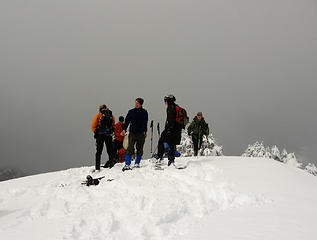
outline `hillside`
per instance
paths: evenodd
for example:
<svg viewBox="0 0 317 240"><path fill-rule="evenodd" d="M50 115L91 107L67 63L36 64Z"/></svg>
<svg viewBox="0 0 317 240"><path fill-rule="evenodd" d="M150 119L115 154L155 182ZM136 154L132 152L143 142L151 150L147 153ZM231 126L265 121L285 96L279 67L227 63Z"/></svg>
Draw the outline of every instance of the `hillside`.
<svg viewBox="0 0 317 240"><path fill-rule="evenodd" d="M118 164L112 170L105 169L94 177L106 175L106 179L101 180L100 185L87 187L80 184L91 171L93 167L86 167L32 176L6 181L0 183L0 234L2 239L42 239L154 239L242 239L277 239L315 239L314 233L317 197L317 178L305 172L270 159L234 157L201 157L197 158L177 158L178 163L187 164L187 169L181 170L170 167L162 171L154 170L150 161L143 161L142 168L125 172L121 171L122 165Z"/></svg>

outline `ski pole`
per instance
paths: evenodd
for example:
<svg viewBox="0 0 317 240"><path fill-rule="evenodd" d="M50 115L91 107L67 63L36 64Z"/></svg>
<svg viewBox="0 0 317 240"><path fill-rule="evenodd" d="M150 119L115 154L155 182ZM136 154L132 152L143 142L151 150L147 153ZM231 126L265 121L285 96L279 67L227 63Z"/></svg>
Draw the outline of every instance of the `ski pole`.
<svg viewBox="0 0 317 240"><path fill-rule="evenodd" d="M160 125L158 121L157 125L157 129L159 137L160 137Z"/></svg>
<svg viewBox="0 0 317 240"><path fill-rule="evenodd" d="M153 141L153 120L152 120L150 125L151 131L151 153L152 155Z"/></svg>

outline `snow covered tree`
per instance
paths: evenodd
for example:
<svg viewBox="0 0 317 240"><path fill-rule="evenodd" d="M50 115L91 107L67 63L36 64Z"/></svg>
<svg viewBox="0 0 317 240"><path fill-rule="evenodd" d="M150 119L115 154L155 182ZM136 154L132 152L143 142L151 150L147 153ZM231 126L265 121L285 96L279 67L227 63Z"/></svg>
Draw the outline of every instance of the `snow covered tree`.
<svg viewBox="0 0 317 240"><path fill-rule="evenodd" d="M279 150L277 146L275 144L271 149L271 153L272 157L271 158L275 159L273 160L281 161L281 155Z"/></svg>
<svg viewBox="0 0 317 240"><path fill-rule="evenodd" d="M282 162L283 162L288 165L291 166L298 168L299 168L303 165L302 164L298 162L294 153L290 153L288 154L284 157L282 158Z"/></svg>
<svg viewBox="0 0 317 240"><path fill-rule="evenodd" d="M305 170L309 173L314 175L317 176L317 168L314 164L310 163L305 167Z"/></svg>
<svg viewBox="0 0 317 240"><path fill-rule="evenodd" d="M191 137L186 133L188 132L184 132L183 134L182 132L182 137L180 145L177 146L177 152L178 150L181 154L181 156L185 156L185 157L189 156L193 156L194 154L193 145Z"/></svg>
<svg viewBox="0 0 317 240"><path fill-rule="evenodd" d="M261 141L261 143L257 141L252 145L248 145L248 148L247 148L242 156L247 157L261 157L270 158L284 163L290 166L297 167L295 168L299 168L303 165L299 162L298 162L294 153L287 153L286 149L283 149L282 154L280 154L280 152L277 146L275 144L272 148L268 147L265 147Z"/></svg>
<svg viewBox="0 0 317 240"><path fill-rule="evenodd" d="M270 147L267 147L265 151L264 156L266 158L272 158L272 155Z"/></svg>
<svg viewBox="0 0 317 240"><path fill-rule="evenodd" d="M283 161L283 159L287 158L288 153L287 152L285 148L284 148L281 154L281 161Z"/></svg>
<svg viewBox="0 0 317 240"><path fill-rule="evenodd" d="M263 142L258 142L258 141L253 144L254 145L249 145L248 147L242 156L247 157L265 157L266 155L266 149L263 144Z"/></svg>
<svg viewBox="0 0 317 240"><path fill-rule="evenodd" d="M198 156L222 156L223 154L222 150L222 146L218 146L212 134L208 134L210 135L208 137L204 136L202 146L199 152L198 151ZM177 146L177 151L181 152L181 156L185 156L185 157L194 155L193 145L191 137L187 134L187 131L186 131L182 133L182 137L180 145Z"/></svg>
<svg viewBox="0 0 317 240"><path fill-rule="evenodd" d="M209 134L208 137L204 136L202 146L200 150L200 155L203 156L222 156L223 154L222 150L222 146L218 146L212 134Z"/></svg>

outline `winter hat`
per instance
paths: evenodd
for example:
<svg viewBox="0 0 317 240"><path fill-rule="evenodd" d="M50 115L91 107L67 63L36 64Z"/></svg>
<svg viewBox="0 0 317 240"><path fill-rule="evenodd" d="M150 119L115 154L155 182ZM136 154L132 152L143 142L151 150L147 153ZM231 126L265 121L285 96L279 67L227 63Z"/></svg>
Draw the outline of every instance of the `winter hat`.
<svg viewBox="0 0 317 240"><path fill-rule="evenodd" d="M103 109L107 109L107 106L104 104L103 104L99 106L99 111L101 111Z"/></svg>
<svg viewBox="0 0 317 240"><path fill-rule="evenodd" d="M202 112L198 112L197 115L197 116L201 116L202 117L203 116Z"/></svg>
<svg viewBox="0 0 317 240"><path fill-rule="evenodd" d="M136 101L141 105L143 105L144 101L142 98L137 98Z"/></svg>
<svg viewBox="0 0 317 240"><path fill-rule="evenodd" d="M124 117L122 116L119 117L119 122L124 122Z"/></svg>
<svg viewBox="0 0 317 240"><path fill-rule="evenodd" d="M175 96L171 94L168 95L164 97L164 101L170 103L177 101L176 100Z"/></svg>

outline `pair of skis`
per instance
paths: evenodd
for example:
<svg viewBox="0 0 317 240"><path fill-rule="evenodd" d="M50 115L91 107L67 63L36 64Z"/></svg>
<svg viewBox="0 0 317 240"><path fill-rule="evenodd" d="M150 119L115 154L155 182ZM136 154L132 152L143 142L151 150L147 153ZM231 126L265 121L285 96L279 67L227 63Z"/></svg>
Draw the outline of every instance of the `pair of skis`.
<svg viewBox="0 0 317 240"><path fill-rule="evenodd" d="M167 165L163 163L163 160L156 160L155 158L154 166L154 170L163 170L165 169ZM177 169L181 170L182 169L186 169L187 167L187 165L179 165L174 163L170 164L172 165Z"/></svg>

